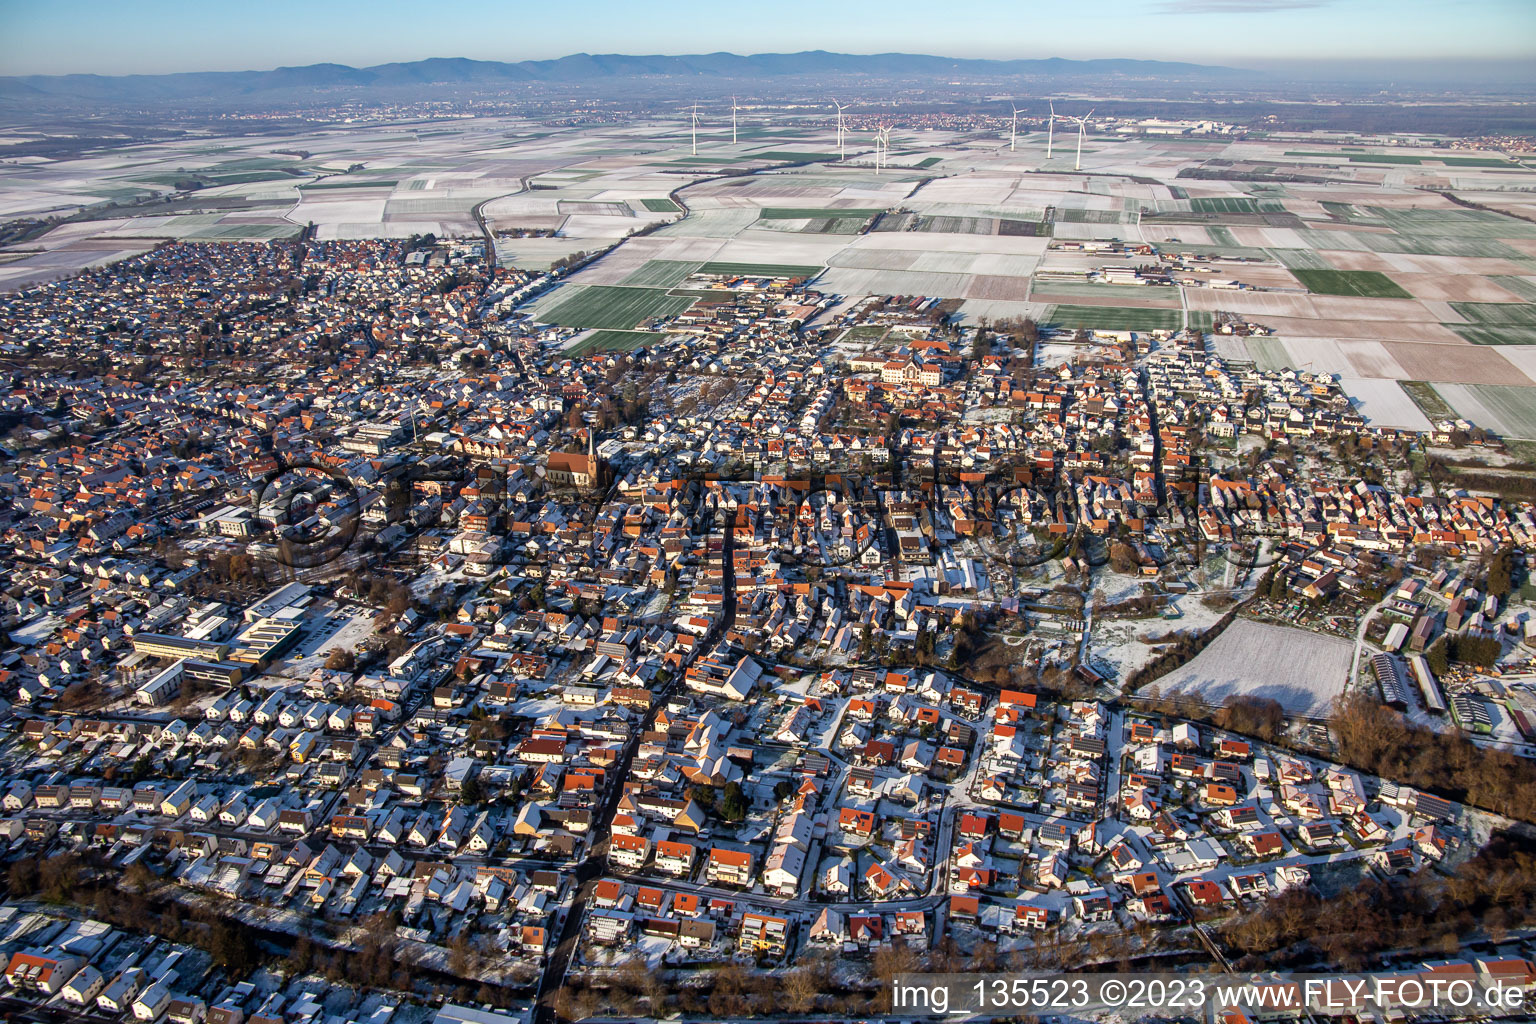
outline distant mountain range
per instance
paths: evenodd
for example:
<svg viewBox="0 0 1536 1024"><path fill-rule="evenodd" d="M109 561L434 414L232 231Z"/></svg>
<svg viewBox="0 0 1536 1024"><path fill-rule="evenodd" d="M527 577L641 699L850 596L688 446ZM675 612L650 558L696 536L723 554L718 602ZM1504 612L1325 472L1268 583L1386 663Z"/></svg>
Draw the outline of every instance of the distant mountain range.
<svg viewBox="0 0 1536 1024"><path fill-rule="evenodd" d="M262 71L198 72L157 75L102 76L89 74L0 77L0 99L11 105L98 102L112 105L278 100L316 91L380 90L392 92L444 89L478 93L531 83L570 86L640 79L696 79L733 81L868 77L892 79L1013 79L1018 78L1231 80L1254 72L1186 63L1115 59L1077 61L1058 58L1026 60L984 60L908 54L855 55L810 51L790 54L650 56L577 54L557 59L511 63L453 58L438 58L357 68L334 63Z"/></svg>

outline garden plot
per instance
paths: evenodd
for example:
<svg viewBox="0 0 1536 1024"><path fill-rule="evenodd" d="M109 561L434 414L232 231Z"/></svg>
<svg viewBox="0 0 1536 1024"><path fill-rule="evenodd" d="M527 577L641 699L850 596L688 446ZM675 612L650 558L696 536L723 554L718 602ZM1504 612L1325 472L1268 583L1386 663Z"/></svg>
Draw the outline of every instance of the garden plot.
<svg viewBox="0 0 1536 1024"><path fill-rule="evenodd" d="M1352 400L1358 412L1374 427L1387 427L1417 431L1429 431L1433 425L1396 380L1345 376L1340 379L1340 387Z"/></svg>
<svg viewBox="0 0 1536 1024"><path fill-rule="evenodd" d="M1214 707L1233 697L1250 697L1274 700L1290 715L1309 718L1327 718L1335 700L1343 694L1351 667L1354 646L1347 641L1302 630L1238 618L1191 661L1140 690L1143 695L1153 685L1165 696L1176 693L1188 695Z"/></svg>
<svg viewBox="0 0 1536 1024"><path fill-rule="evenodd" d="M966 299L984 299L1018 301L1024 301L1029 299L1031 284L1029 276L994 275L978 274L971 278L966 295Z"/></svg>
<svg viewBox="0 0 1536 1024"><path fill-rule="evenodd" d="M1536 439L1536 388L1493 385L1476 386L1451 383L1435 383L1434 390L1457 411L1458 416L1507 438L1524 439Z"/></svg>

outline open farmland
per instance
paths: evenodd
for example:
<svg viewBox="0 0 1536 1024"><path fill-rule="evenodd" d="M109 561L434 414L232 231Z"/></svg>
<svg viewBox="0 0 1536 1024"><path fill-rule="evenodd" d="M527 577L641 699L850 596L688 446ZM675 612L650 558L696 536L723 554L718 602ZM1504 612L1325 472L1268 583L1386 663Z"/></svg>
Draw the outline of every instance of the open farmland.
<svg viewBox="0 0 1536 1024"><path fill-rule="evenodd" d="M1410 294L1383 273L1372 271L1351 271L1305 268L1292 268L1292 274L1313 294L1386 298L1410 298Z"/></svg>
<svg viewBox="0 0 1536 1024"><path fill-rule="evenodd" d="M868 220L883 211L876 209L779 208L766 207L760 211L760 219L767 220L834 219Z"/></svg>
<svg viewBox="0 0 1536 1024"><path fill-rule="evenodd" d="M1177 330L1182 324L1183 315L1180 310L1142 307L1124 307L1060 304L1049 306L1041 319L1040 323L1067 328L1146 331L1155 330Z"/></svg>
<svg viewBox="0 0 1536 1024"><path fill-rule="evenodd" d="M1449 326L1460 336L1473 344L1499 346L1529 346L1536 345L1536 326L1477 326L1454 324Z"/></svg>
<svg viewBox="0 0 1536 1024"><path fill-rule="evenodd" d="M675 315L692 305L692 299L670 295L664 289L600 285L578 286L575 294L564 297L540 316L541 321L565 326L627 330L651 318Z"/></svg>
<svg viewBox="0 0 1536 1024"><path fill-rule="evenodd" d="M1335 374L1371 424L1412 426L1421 414L1393 388L1400 379L1453 388L1472 421L1524 430L1521 410L1485 387L1525 388L1536 372L1536 224L1498 211L1532 215L1536 173L1495 150L1454 151L1441 139L1349 150L1322 133L1269 139L1160 139L1096 135L1084 146L1082 174L1073 172L1074 147L1061 146L1047 161L1043 132L1021 133L1018 145L940 129L897 157L928 170L894 166L878 176L857 142L847 162L833 161L835 132L784 120L742 126L740 146L726 133L701 134L696 157L685 125L667 118L593 127L489 116L432 126L383 124L275 135L123 146L84 159L0 167L8 215L94 210L0 256L0 286L45 279L163 239L291 239L313 222L317 239L479 235L476 210L496 235L496 263L538 272L577 252L612 251L519 308L536 319L619 333L713 293L688 283L692 275L807 277L842 299L894 294L957 299L961 321L1018 315L1066 328L1207 330L1219 314L1233 314L1269 328L1270 336L1219 339L1220 350L1273 369L1304 367ZM1210 262L1173 271L1183 288L1126 288L1087 280L1128 256L1091 245L1115 238ZM576 340L589 351L641 343L621 333ZM1242 291L1206 287L1225 278L1244 283ZM1032 277L1040 267L1083 274ZM1084 243L1078 250L1049 248L1061 239ZM1262 180L1295 173L1314 180ZM136 215L133 204L164 198ZM179 190L192 177L206 187Z"/></svg>
<svg viewBox="0 0 1536 1024"><path fill-rule="evenodd" d="M1186 694L1210 706L1219 706L1229 698L1242 696L1275 700L1290 715L1309 718L1327 717L1336 698L1343 694L1354 652L1351 642L1293 628L1238 618L1190 662L1151 683L1163 695Z"/></svg>
<svg viewBox="0 0 1536 1024"><path fill-rule="evenodd" d="M699 267L698 263L683 261L661 260L649 260L641 267L623 279L622 284L629 286L660 288L669 288L683 282Z"/></svg>
<svg viewBox="0 0 1536 1024"><path fill-rule="evenodd" d="M1498 303L1452 302L1451 307L1467 321L1474 324L1486 325L1536 327L1536 304L1518 303Z"/></svg>
<svg viewBox="0 0 1536 1024"><path fill-rule="evenodd" d="M1536 388L1488 384L1453 384L1437 383L1434 388L1459 416L1508 438L1521 439L1536 439Z"/></svg>

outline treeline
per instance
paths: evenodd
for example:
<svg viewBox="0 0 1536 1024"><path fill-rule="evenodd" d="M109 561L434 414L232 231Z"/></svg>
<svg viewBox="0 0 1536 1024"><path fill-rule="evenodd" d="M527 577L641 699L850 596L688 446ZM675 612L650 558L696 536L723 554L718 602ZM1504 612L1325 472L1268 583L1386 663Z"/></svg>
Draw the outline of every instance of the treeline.
<svg viewBox="0 0 1536 1024"><path fill-rule="evenodd" d="M1493 666L1502 655L1502 643L1497 637L1468 634L1444 633L1425 652L1426 663L1437 676L1446 673L1452 663L1462 663L1482 667Z"/></svg>
<svg viewBox="0 0 1536 1024"><path fill-rule="evenodd" d="M1343 970L1356 971L1371 967L1377 954L1408 952L1453 957L1479 929L1495 942L1536 924L1536 856L1528 842L1498 834L1486 847L1457 867L1449 879L1431 871L1422 871L1402 881L1390 882L1369 879L1326 898L1306 889L1295 889L1276 897L1252 912L1233 917L1219 927L1220 937L1242 957L1236 964L1239 970L1295 967L1323 960Z"/></svg>
<svg viewBox="0 0 1536 1024"><path fill-rule="evenodd" d="M1443 732L1414 725L1397 712L1361 692L1340 700L1332 724L1337 743L1336 758L1356 769L1511 817L1536 823L1536 764L1500 749L1479 747L1458 732Z"/></svg>
<svg viewBox="0 0 1536 1024"><path fill-rule="evenodd" d="M260 961L255 930L243 924L200 907L192 910L148 896L139 890L153 883L153 874L139 864L120 877L89 876L91 869L80 854L71 852L49 857L26 857L11 863L7 877L10 898L36 897L53 903L78 905L88 909L95 918L120 928L149 931L174 943L196 946L208 952L217 966L241 975L258 966Z"/></svg>
<svg viewBox="0 0 1536 1024"><path fill-rule="evenodd" d="M1189 662L1223 632L1237 616L1239 608L1232 608L1207 630L1198 634L1180 633L1172 642L1169 648L1129 674L1122 692L1132 692L1160 677L1169 673Z"/></svg>

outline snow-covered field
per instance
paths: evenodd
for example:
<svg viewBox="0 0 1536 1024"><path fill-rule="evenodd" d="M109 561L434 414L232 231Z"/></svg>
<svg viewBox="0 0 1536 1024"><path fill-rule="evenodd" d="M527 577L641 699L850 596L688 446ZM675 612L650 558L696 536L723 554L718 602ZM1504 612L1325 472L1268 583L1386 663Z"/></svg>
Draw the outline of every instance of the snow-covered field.
<svg viewBox="0 0 1536 1024"><path fill-rule="evenodd" d="M1163 696L1179 693L1195 695L1210 705L1219 705L1232 696L1244 696L1274 699L1290 714L1314 719L1328 716L1333 701L1343 692L1348 677L1353 651L1350 642L1301 630L1239 618L1191 662L1154 682Z"/></svg>

